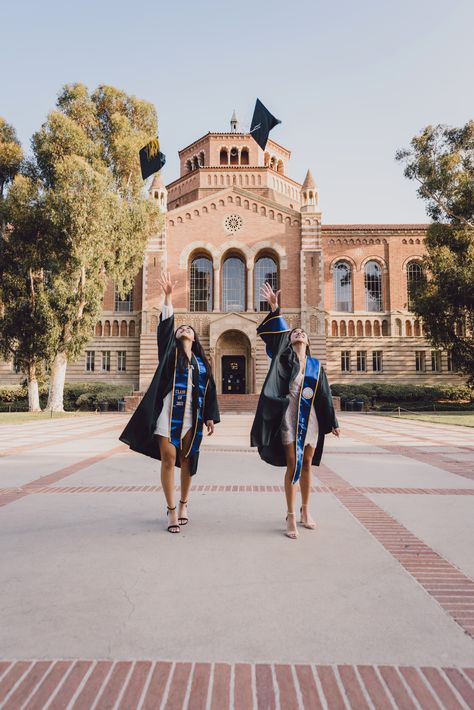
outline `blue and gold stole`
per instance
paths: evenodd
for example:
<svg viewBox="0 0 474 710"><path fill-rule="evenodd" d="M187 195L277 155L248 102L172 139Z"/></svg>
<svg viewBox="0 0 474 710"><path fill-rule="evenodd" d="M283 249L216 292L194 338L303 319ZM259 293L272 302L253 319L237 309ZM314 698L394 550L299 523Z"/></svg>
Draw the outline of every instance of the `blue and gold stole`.
<svg viewBox="0 0 474 710"><path fill-rule="evenodd" d="M188 369L182 372L177 369L177 352L176 350L173 387L173 398L170 417L170 441L177 449L181 449L181 438L187 394L188 376ZM195 362L199 371L199 379L198 408L192 442L185 456L194 455L199 449L202 438L204 401L207 389L208 381L206 368L202 359L197 356L193 353L192 358Z"/></svg>
<svg viewBox="0 0 474 710"><path fill-rule="evenodd" d="M320 369L320 362L315 358L307 356L306 359L304 375L300 390L297 421L297 427L295 444L296 452L296 460L295 469L292 481L293 484L297 483L300 477L309 419L312 409L319 381Z"/></svg>

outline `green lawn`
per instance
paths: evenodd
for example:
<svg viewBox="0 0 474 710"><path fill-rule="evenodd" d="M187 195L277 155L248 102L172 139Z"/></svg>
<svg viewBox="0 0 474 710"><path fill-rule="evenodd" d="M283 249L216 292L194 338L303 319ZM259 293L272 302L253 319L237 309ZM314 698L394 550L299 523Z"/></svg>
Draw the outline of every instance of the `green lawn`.
<svg viewBox="0 0 474 710"><path fill-rule="evenodd" d="M31 421L64 418L71 418L90 415L94 415L94 412L84 411L79 412L54 412L52 416L50 412L40 412L36 413L30 412L0 412L0 424L7 424L22 423Z"/></svg>
<svg viewBox="0 0 474 710"><path fill-rule="evenodd" d="M457 425L462 426L474 427L474 412L452 412L434 413L422 412L418 413L410 412L402 412L400 418L418 420L436 423ZM379 416L393 417L399 418L397 412L379 412L375 413L370 413Z"/></svg>

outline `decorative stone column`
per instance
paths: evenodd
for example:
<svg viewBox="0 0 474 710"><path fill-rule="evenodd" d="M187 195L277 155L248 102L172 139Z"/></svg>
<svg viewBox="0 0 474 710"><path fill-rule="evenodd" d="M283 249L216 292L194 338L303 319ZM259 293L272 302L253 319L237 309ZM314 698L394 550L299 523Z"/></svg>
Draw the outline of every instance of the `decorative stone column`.
<svg viewBox="0 0 474 710"><path fill-rule="evenodd" d="M253 265L247 265L247 311L254 311L253 300Z"/></svg>
<svg viewBox="0 0 474 710"><path fill-rule="evenodd" d="M220 311L220 268L214 268L214 282L213 287L214 285L213 294L213 311Z"/></svg>

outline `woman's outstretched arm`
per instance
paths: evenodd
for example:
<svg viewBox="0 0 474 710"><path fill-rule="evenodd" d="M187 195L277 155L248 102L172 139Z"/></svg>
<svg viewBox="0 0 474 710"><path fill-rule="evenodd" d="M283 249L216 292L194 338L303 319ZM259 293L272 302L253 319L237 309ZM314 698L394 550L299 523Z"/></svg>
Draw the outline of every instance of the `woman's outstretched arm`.
<svg viewBox="0 0 474 710"><path fill-rule="evenodd" d="M278 303L279 291L274 292L270 284L267 282L261 287L261 295L268 303L270 307L270 312L267 316L257 328L257 333L264 340L267 353L270 358L277 352L283 339L288 337L289 329L288 325L285 320L280 314Z"/></svg>
<svg viewBox="0 0 474 710"><path fill-rule="evenodd" d="M164 293L164 303L157 331L158 349L158 357L161 360L168 347L174 345L175 336L174 335L174 320L172 300L172 293L174 284L172 283L170 273L164 271L158 279Z"/></svg>

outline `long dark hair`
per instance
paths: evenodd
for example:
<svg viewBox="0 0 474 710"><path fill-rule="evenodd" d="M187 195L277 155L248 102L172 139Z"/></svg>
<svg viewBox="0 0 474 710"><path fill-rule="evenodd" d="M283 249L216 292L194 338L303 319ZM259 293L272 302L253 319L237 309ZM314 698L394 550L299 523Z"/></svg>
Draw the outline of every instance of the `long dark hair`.
<svg viewBox="0 0 474 710"><path fill-rule="evenodd" d="M187 327L191 328L194 334L194 340L192 344L192 352L204 362L208 375L212 375L212 368L206 356L197 334L193 327L188 325ZM175 336L177 351L177 366L179 371L186 371L189 365L189 359L186 353L181 339L176 338L176 333L180 326L175 330Z"/></svg>
<svg viewBox="0 0 474 710"><path fill-rule="evenodd" d="M306 347L306 355L310 357L311 357L311 355L309 343L309 337L305 330L303 328L299 327L295 327L290 331L289 336L289 341L291 346L291 339L292 333L296 330L301 330L306 334L308 339L308 343Z"/></svg>

